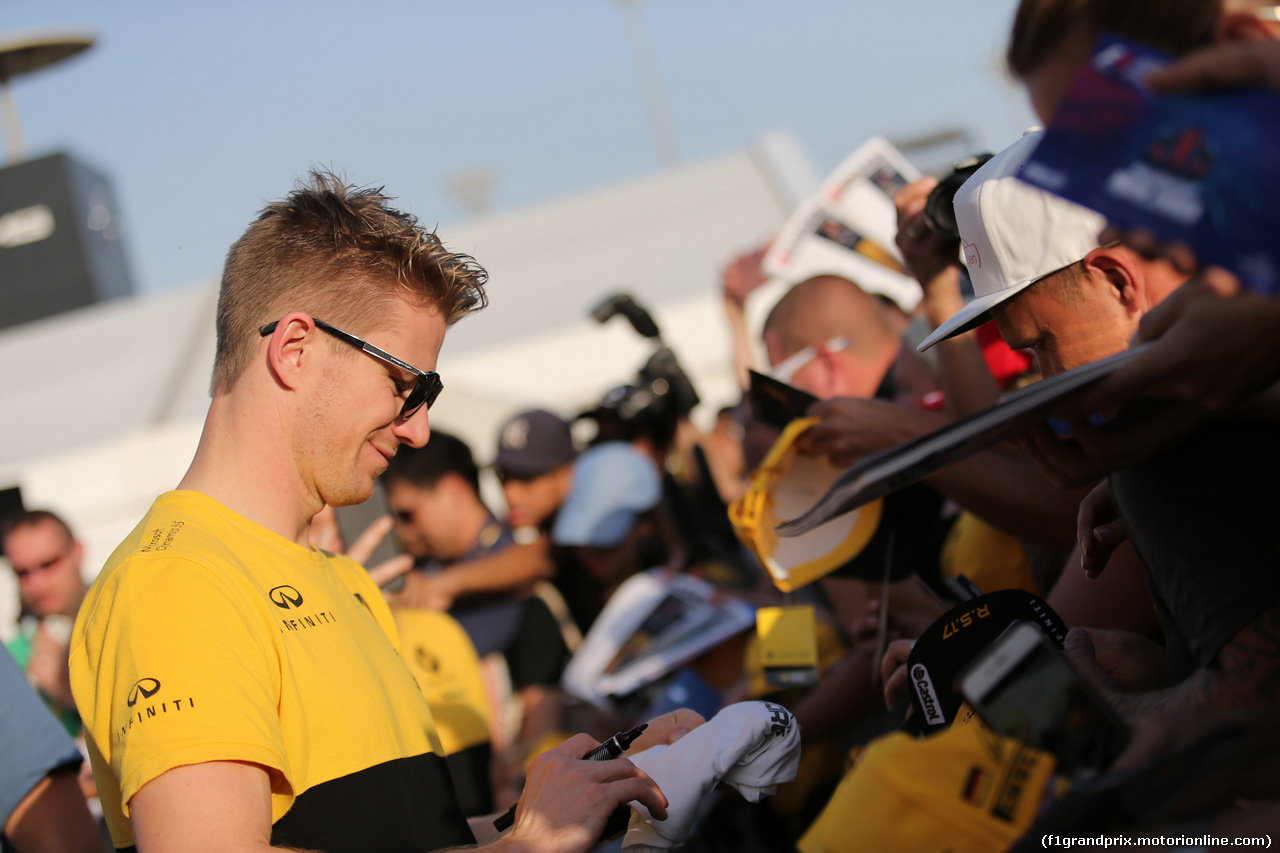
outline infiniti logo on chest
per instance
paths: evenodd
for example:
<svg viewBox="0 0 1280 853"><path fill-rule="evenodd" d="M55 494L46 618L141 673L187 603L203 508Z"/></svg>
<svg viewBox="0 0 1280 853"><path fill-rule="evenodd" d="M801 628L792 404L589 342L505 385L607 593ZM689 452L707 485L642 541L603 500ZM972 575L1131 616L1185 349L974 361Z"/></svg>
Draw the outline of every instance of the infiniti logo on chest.
<svg viewBox="0 0 1280 853"><path fill-rule="evenodd" d="M300 608L303 602L303 598L300 592L293 587L288 585L282 585L274 588L269 591L269 598L276 606L283 609Z"/></svg>

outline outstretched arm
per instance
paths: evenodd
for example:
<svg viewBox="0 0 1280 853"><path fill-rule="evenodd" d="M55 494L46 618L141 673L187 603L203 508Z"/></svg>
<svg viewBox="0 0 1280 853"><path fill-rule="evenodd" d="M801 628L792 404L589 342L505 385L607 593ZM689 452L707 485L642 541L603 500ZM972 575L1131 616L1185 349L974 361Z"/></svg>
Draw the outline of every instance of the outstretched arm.
<svg viewBox="0 0 1280 853"><path fill-rule="evenodd" d="M1111 376L1073 397L1068 415L1111 410L1136 398L1184 400L1217 410L1246 401L1280 379L1280 301L1241 291L1237 278L1225 270L1211 267L1187 282L1143 317L1134 341L1155 343Z"/></svg>
<svg viewBox="0 0 1280 853"><path fill-rule="evenodd" d="M749 386L748 369L758 369L746 322L745 303L748 295L767 281L761 265L769 247L765 245L749 253L737 257L726 266L722 275L722 286L726 318L729 328L734 366L740 389L745 392Z"/></svg>
<svg viewBox="0 0 1280 853"><path fill-rule="evenodd" d="M1141 693L1124 692L1124 687L1101 666L1088 632L1073 630L1068 635L1065 649L1077 669L1098 687L1117 711L1129 719L1164 711L1195 712L1245 708L1280 702L1280 605L1275 605L1238 631L1220 651L1210 665L1198 670L1180 684L1164 689Z"/></svg>
<svg viewBox="0 0 1280 853"><path fill-rule="evenodd" d="M903 187L894 198L898 228L895 242L902 253L907 268L923 289L921 310L934 330L965 305L960 289L960 273L957 245L930 230L925 221L924 210L929 194L937 184L936 178L924 177ZM999 389L988 368L978 344L976 332L970 331L938 343L935 348L938 355L939 379L949 415L954 418L964 417L994 404L999 397Z"/></svg>
<svg viewBox="0 0 1280 853"><path fill-rule="evenodd" d="M64 768L48 774L19 802L1 828L7 840L18 853L94 853L101 850L101 841L77 780L77 772L71 768Z"/></svg>
<svg viewBox="0 0 1280 853"><path fill-rule="evenodd" d="M926 480L935 489L992 525L1013 536L1066 552L1074 546L1077 509L1088 488L1062 489L1052 483L1024 456L998 448L979 453L932 473ZM862 457L927 434L935 428L935 424L883 400L838 398L813 405L808 413L823 419L803 435L804 452L829 456L836 466L846 466Z"/></svg>
<svg viewBox="0 0 1280 853"><path fill-rule="evenodd" d="M269 771L258 765L243 762L219 761L174 768L143 786L129 802L139 853L213 853L226 850L263 851L286 849L271 847L271 789ZM636 799L660 819L665 819L666 800L650 778L625 759L599 762L581 761L580 757L598 744L590 737L579 734L533 761L512 832L486 845L487 849L544 853L584 853L594 846L615 806Z"/></svg>
<svg viewBox="0 0 1280 853"><path fill-rule="evenodd" d="M525 588L539 580L549 578L554 570L548 541L544 538L528 544L515 544L487 556L450 566L438 574L428 575L416 572L407 574L405 586L396 602L403 606L446 609L459 597L470 594L500 592Z"/></svg>

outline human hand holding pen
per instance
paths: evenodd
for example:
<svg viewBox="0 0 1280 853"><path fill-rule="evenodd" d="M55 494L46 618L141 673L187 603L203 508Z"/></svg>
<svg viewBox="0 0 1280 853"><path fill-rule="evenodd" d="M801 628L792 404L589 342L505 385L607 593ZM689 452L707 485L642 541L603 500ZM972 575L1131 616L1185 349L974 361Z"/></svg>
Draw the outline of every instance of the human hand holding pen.
<svg viewBox="0 0 1280 853"><path fill-rule="evenodd" d="M616 734L582 756L581 760L588 761L606 761L618 758L637 740L647 727L647 724L642 724L628 731ZM494 820L494 826L499 832L503 832L513 825L519 802L510 807L506 812Z"/></svg>
<svg viewBox="0 0 1280 853"><path fill-rule="evenodd" d="M497 842L501 846L508 842L522 850L542 850L569 853L591 850L598 842L609 818L617 806L634 801L642 804L658 817L665 820L667 800L652 780L625 758L600 761L584 761L579 757L600 746L588 735L576 735L557 747L535 758L530 765L523 794L516 808L514 827Z"/></svg>

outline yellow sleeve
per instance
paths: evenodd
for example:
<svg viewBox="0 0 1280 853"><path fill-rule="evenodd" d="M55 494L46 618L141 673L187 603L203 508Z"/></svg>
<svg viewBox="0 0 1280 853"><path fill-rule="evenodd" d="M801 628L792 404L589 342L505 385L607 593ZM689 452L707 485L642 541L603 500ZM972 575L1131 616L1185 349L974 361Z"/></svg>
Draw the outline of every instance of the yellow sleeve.
<svg viewBox="0 0 1280 853"><path fill-rule="evenodd" d="M149 558L127 561L97 587L73 639L70 663L73 689L93 751L118 782L118 789L103 791L104 807L128 817L128 801L145 783L178 766L217 760L247 761L275 770L287 781L290 775L277 714L280 691L280 662L273 648L272 628L225 577L198 562L177 558Z"/></svg>

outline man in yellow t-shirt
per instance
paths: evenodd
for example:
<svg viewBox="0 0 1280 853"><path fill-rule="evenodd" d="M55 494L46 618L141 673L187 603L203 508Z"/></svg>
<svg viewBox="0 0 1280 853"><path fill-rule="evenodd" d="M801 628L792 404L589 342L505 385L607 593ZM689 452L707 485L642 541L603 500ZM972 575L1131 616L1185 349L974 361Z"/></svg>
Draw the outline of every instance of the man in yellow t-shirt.
<svg viewBox="0 0 1280 853"><path fill-rule="evenodd" d="M164 494L110 559L88 600L72 657L78 677L85 668L94 672L91 726L94 763L111 776L101 790L105 816L117 845L133 834L123 805L160 773L178 767L228 759L253 763L268 770L273 841L323 850L340 834L389 850L412 845L414 825L377 819L381 810L405 811L441 842L460 844L473 842L457 807L431 716L399 654L391 613L364 569L350 560L291 542L197 491L183 490ZM418 790L420 782L440 793L429 799Z"/></svg>
<svg viewBox="0 0 1280 853"><path fill-rule="evenodd" d="M479 839L499 848L584 851L593 846L615 806L634 799L665 816L665 800L654 784L628 761L580 762L596 742L580 734L533 764L512 831L499 839L482 818L470 827L460 814L428 706L401 657L393 620L377 589L358 564L309 546L310 521L321 508L363 502L401 443L421 447L429 437L427 410L443 386L434 368L447 326L484 303L484 272L470 257L451 253L412 217L390 208L380 190L351 188L330 174L312 173L309 182L265 209L228 253L219 299L212 402L193 462L176 490L162 496L110 559L82 605L70 646L71 681L115 846L145 850L266 850L273 846L339 851L434 850Z"/></svg>

